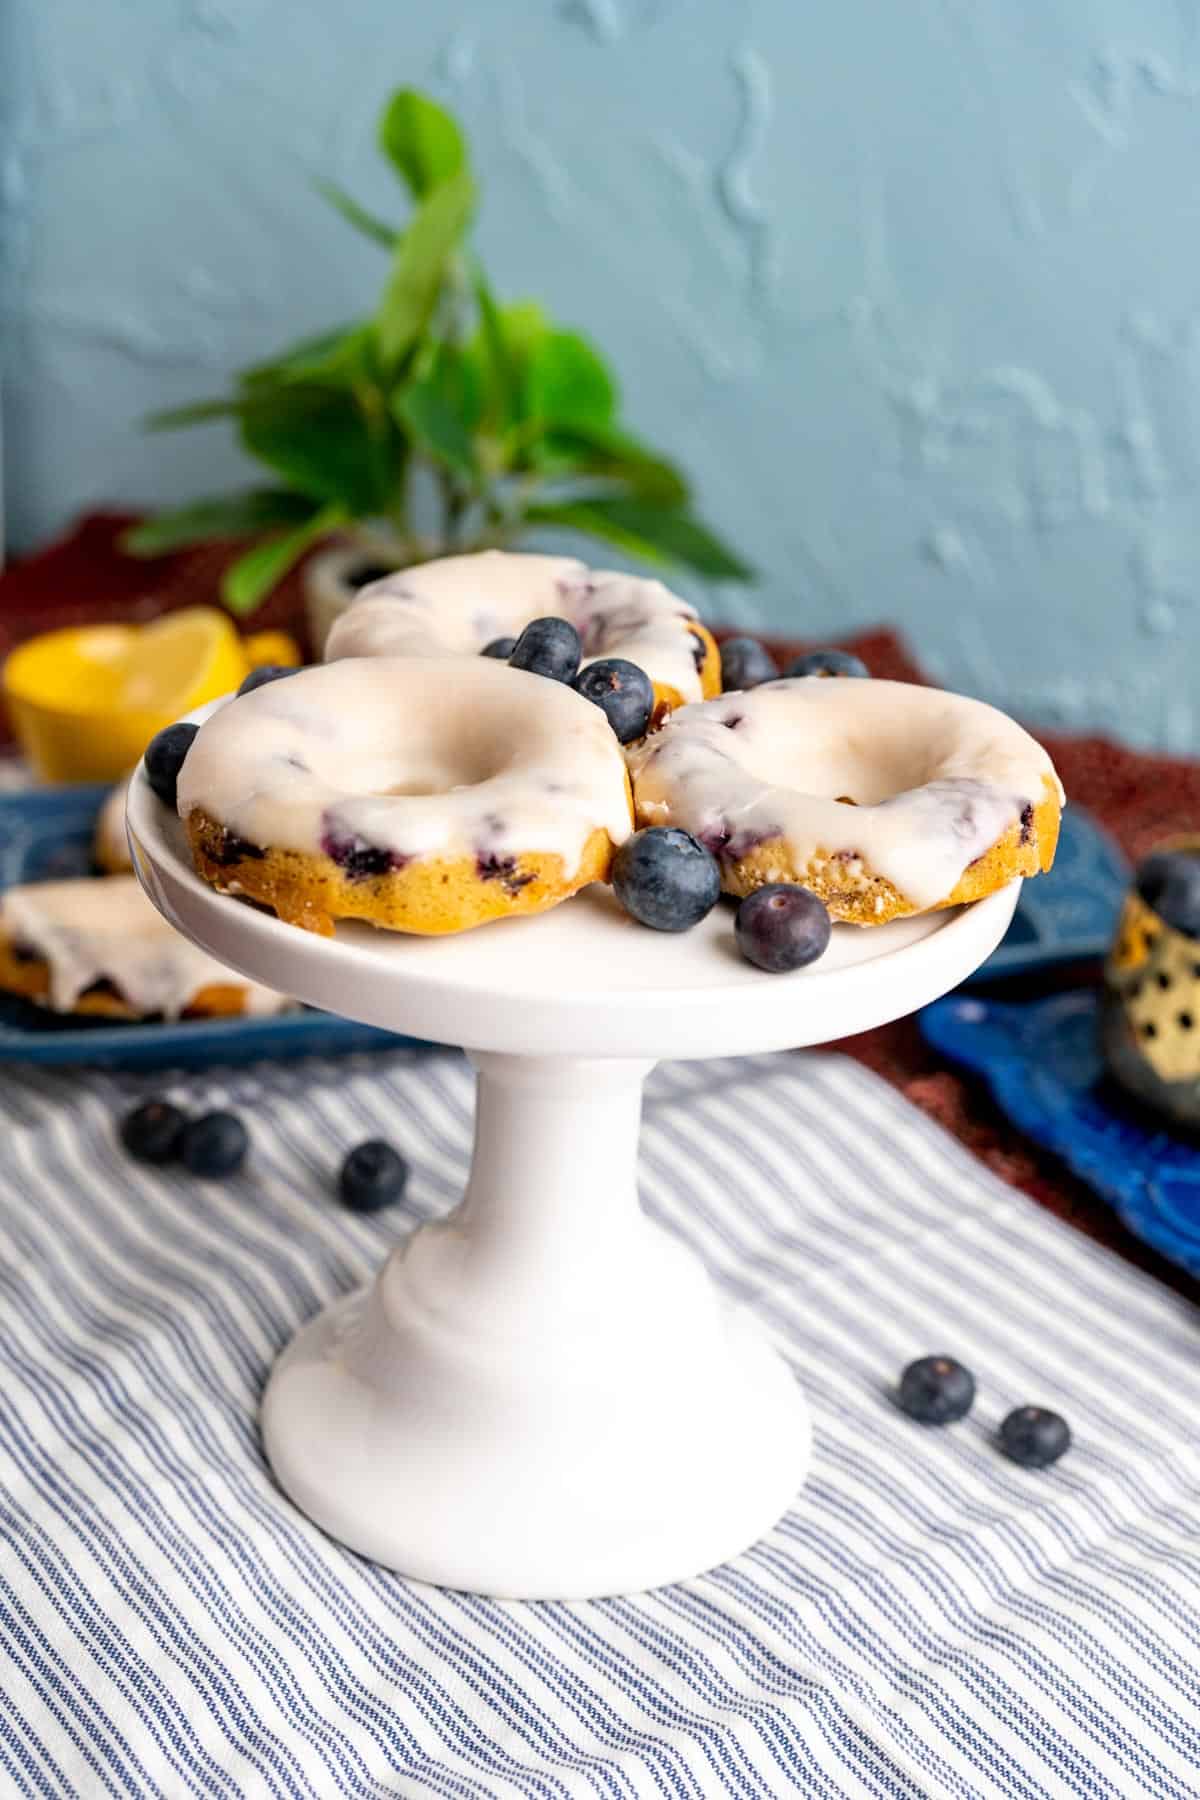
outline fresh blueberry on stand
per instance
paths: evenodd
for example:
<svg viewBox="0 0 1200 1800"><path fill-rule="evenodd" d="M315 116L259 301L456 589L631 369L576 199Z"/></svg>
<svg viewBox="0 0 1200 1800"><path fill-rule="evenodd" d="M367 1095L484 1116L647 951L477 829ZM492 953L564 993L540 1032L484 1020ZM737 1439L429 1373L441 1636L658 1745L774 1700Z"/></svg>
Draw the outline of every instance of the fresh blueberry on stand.
<svg viewBox="0 0 1200 1800"><path fill-rule="evenodd" d="M835 649L826 649L808 653L795 660L786 671L790 677L860 678L869 678L869 671L861 659L850 653Z"/></svg>
<svg viewBox="0 0 1200 1800"><path fill-rule="evenodd" d="M291 676L299 672L294 666L265 664L251 670L243 680L237 690L238 697L272 682Z"/></svg>
<svg viewBox="0 0 1200 1800"><path fill-rule="evenodd" d="M975 1398L975 1381L971 1372L955 1359L945 1355L929 1355L911 1362L902 1373L897 1391L897 1401L902 1411L919 1422L936 1425L952 1423L964 1417L970 1410Z"/></svg>
<svg viewBox="0 0 1200 1800"><path fill-rule="evenodd" d="M168 726L154 737L145 751L143 760L148 782L156 796L173 811L177 806L177 782L185 759L199 728L193 723L182 722Z"/></svg>
<svg viewBox="0 0 1200 1800"><path fill-rule="evenodd" d="M119 1129L120 1140L129 1155L139 1161L157 1165L168 1163L178 1155L181 1136L187 1122L185 1113L178 1107L163 1099L155 1098L140 1103L122 1119Z"/></svg>
<svg viewBox="0 0 1200 1800"><path fill-rule="evenodd" d="M1134 886L1141 899L1169 926L1188 937L1200 938L1200 855L1191 851L1165 850L1152 853L1143 860L1136 872Z"/></svg>
<svg viewBox="0 0 1200 1800"><path fill-rule="evenodd" d="M338 1191L342 1203L351 1211L369 1213L401 1200L410 1174L406 1160L386 1140L375 1139L362 1142L346 1155L339 1174Z"/></svg>
<svg viewBox="0 0 1200 1800"><path fill-rule="evenodd" d="M1000 1447L1013 1462L1028 1468L1044 1468L1056 1462L1070 1447L1071 1433L1066 1421L1055 1412L1038 1406L1026 1405L1011 1411L1002 1422L999 1432Z"/></svg>
<svg viewBox="0 0 1200 1800"><path fill-rule="evenodd" d="M207 1178L218 1178L234 1173L244 1162L249 1146L249 1139L245 1126L236 1115L223 1111L214 1111L189 1121L184 1127L179 1144L179 1158L191 1174Z"/></svg>
<svg viewBox="0 0 1200 1800"><path fill-rule="evenodd" d="M510 658L516 646L518 640L514 637L508 636L502 636L492 640L482 648L481 654L486 657L506 661Z"/></svg>
<svg viewBox="0 0 1200 1800"><path fill-rule="evenodd" d="M624 745L645 735L654 707L654 690L650 679L640 667L624 659L610 658L591 663L581 670L572 684L581 695L601 708L619 741Z"/></svg>
<svg viewBox="0 0 1200 1800"><path fill-rule="evenodd" d="M578 630L567 620L553 615L533 620L521 633L509 658L510 666L563 682L571 682L577 674L582 654L582 645Z"/></svg>
<svg viewBox="0 0 1200 1800"><path fill-rule="evenodd" d="M614 891L623 908L642 924L660 931L681 932L697 924L712 910L720 895L720 873L715 859L706 848L686 832L672 827L651 827L637 831L619 847L614 860L611 879Z"/></svg>
<svg viewBox="0 0 1200 1800"><path fill-rule="evenodd" d="M769 651L757 640L748 636L737 636L724 642L720 649L721 660L722 686L724 691L744 691L778 678L779 670Z"/></svg>
<svg viewBox="0 0 1200 1800"><path fill-rule="evenodd" d="M831 923L827 909L817 896L802 886L775 882L759 889L739 902L735 922L735 936L743 957L762 970L773 973L789 972L808 965L823 955L830 941Z"/></svg>

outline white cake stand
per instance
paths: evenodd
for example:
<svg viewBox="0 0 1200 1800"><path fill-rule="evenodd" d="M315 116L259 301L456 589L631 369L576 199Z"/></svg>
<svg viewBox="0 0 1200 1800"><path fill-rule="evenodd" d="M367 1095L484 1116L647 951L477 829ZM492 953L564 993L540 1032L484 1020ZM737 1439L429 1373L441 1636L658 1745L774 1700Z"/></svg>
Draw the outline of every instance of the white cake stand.
<svg viewBox="0 0 1200 1800"><path fill-rule="evenodd" d="M806 1405L791 1371L746 1312L727 1305L695 1259L641 1212L635 1178L643 1079L657 1059L720 1056L822 1043L896 1018L938 996L973 971L1002 938L1017 900L1017 884L970 908L866 931L838 927L823 962L795 975L768 977L738 958L724 905L689 935L663 936L635 925L599 887L536 919L505 922L445 940L406 938L350 925L324 941L212 892L193 872L180 829L138 775L129 794L129 829L138 875L154 903L188 938L256 980L360 1021L467 1048L478 1075L474 1154L464 1199L446 1220L422 1227L392 1253L370 1286L331 1306L303 1328L275 1366L262 1405L265 1448L280 1484L306 1514L352 1548L413 1578L508 1598L592 1597L634 1591L694 1575L744 1550L785 1512L805 1476L811 1445Z"/></svg>

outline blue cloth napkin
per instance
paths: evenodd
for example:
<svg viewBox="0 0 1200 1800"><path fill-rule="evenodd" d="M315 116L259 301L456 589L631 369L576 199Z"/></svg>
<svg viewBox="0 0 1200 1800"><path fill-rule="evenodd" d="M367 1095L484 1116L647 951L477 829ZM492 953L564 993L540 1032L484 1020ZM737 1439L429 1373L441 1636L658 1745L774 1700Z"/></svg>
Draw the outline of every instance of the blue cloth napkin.
<svg viewBox="0 0 1200 1800"><path fill-rule="evenodd" d="M131 1077L35 1071L5 1077L0 1205L0 1531L0 1764L6 1793L55 1796L651 1796L1178 1796L1200 1794L1200 1371L1195 1317L1184 1302L1037 1210L864 1070L827 1054L667 1066L650 1081L641 1169L646 1207L696 1249L723 1287L753 1307L798 1370L816 1417L812 1475L778 1529L735 1561L685 1585L601 1603L503 1603L414 1585L339 1548L293 1510L273 1486L256 1434L256 1404L272 1359L304 1318L372 1272L391 1242L454 1201L466 1171L473 1087L461 1057L404 1053L368 1061L283 1066L191 1079L187 1097L244 1108L254 1135L253 1168L225 1186L131 1165L115 1143L113 1122L136 1090ZM393 1137L415 1165L407 1211L368 1221L330 1203L330 1175L346 1145L377 1132ZM970 1419L940 1433L908 1422L887 1397L900 1365L930 1350L955 1353L976 1370L980 1396ZM1050 1472L1024 1472L998 1455L991 1432L1008 1408L1028 1400L1056 1407L1072 1422L1076 1447Z"/></svg>

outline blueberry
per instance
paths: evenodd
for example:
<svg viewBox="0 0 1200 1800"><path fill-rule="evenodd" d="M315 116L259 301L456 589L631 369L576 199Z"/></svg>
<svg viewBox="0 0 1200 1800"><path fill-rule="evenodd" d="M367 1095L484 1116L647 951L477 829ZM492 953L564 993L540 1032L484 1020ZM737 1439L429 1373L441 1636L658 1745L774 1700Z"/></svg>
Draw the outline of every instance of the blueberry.
<svg viewBox="0 0 1200 1800"><path fill-rule="evenodd" d="M187 1122L186 1115L181 1109L162 1099L151 1099L138 1105L122 1119L119 1129L120 1140L130 1155L137 1160L153 1164L164 1164L174 1159L179 1150L181 1136Z"/></svg>
<svg viewBox="0 0 1200 1800"><path fill-rule="evenodd" d="M1142 900L1169 926L1191 938L1200 938L1200 855L1192 851L1158 851L1148 856L1138 867L1135 878L1135 887Z"/></svg>
<svg viewBox="0 0 1200 1800"><path fill-rule="evenodd" d="M740 952L749 962L768 972L785 972L798 969L818 959L827 950L832 926L828 911L817 896L802 886L774 882L757 890L739 903L735 923L735 935Z"/></svg>
<svg viewBox="0 0 1200 1800"><path fill-rule="evenodd" d="M198 1176L214 1178L232 1174L243 1164L249 1147L248 1133L241 1120L230 1112L215 1111L203 1115L187 1123L182 1133L179 1148L180 1159L190 1172Z"/></svg>
<svg viewBox="0 0 1200 1800"><path fill-rule="evenodd" d="M601 708L619 741L624 745L645 735L655 703L653 684L641 668L625 659L611 658L595 661L580 671L572 684L581 695Z"/></svg>
<svg viewBox="0 0 1200 1800"><path fill-rule="evenodd" d="M515 637L507 636L501 636L492 640L482 648L481 654L486 657L508 661L516 647L518 641Z"/></svg>
<svg viewBox="0 0 1200 1800"><path fill-rule="evenodd" d="M912 1362L903 1370L897 1391L898 1405L908 1416L923 1423L941 1425L957 1421L969 1413L975 1397L975 1381L970 1371L954 1359L944 1355L928 1355Z"/></svg>
<svg viewBox="0 0 1200 1800"><path fill-rule="evenodd" d="M152 739L144 754L143 761L148 782L156 796L173 811L177 806L177 782L185 759L199 728L193 723L176 723L162 730Z"/></svg>
<svg viewBox="0 0 1200 1800"><path fill-rule="evenodd" d="M338 1179L338 1190L341 1201L349 1210L365 1213L373 1212L402 1199L409 1176L409 1167L404 1158L386 1140L374 1139L363 1142L350 1151L343 1162Z"/></svg>
<svg viewBox="0 0 1200 1800"><path fill-rule="evenodd" d="M369 843L357 834L347 833L335 824L326 828L321 840L321 848L351 881L364 880L404 868L408 859L403 855Z"/></svg>
<svg viewBox="0 0 1200 1800"><path fill-rule="evenodd" d="M295 667L266 664L249 671L236 691L238 696L251 692L264 685L293 675L299 672Z"/></svg>
<svg viewBox="0 0 1200 1800"><path fill-rule="evenodd" d="M676 932L688 929L704 918L717 902L720 892L719 868L713 855L693 837L680 829L651 827L636 832L618 848L612 870L612 886L621 905L639 922L656 930Z"/></svg>
<svg viewBox="0 0 1200 1800"><path fill-rule="evenodd" d="M582 654L582 645L578 631L568 620L553 616L534 619L521 633L509 658L511 666L563 682L571 682L578 670Z"/></svg>
<svg viewBox="0 0 1200 1800"><path fill-rule="evenodd" d="M778 678L779 670L769 651L757 640L748 636L739 636L727 640L721 647L722 688L726 691L744 691Z"/></svg>
<svg viewBox="0 0 1200 1800"><path fill-rule="evenodd" d="M787 672L790 677L812 677L869 678L869 671L864 663L856 655L835 649L828 649L811 652L795 660L790 666Z"/></svg>
<svg viewBox="0 0 1200 1800"><path fill-rule="evenodd" d="M1010 1412L1000 1426L999 1441L1002 1451L1015 1463L1027 1468L1044 1468L1057 1461L1070 1447L1071 1433L1066 1421L1053 1411L1027 1404Z"/></svg>

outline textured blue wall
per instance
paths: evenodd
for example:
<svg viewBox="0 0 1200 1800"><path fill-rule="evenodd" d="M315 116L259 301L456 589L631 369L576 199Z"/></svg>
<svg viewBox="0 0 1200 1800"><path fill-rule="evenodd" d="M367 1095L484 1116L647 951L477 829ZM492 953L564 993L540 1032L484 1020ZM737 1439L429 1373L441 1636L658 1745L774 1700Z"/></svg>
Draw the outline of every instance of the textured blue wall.
<svg viewBox="0 0 1200 1800"><path fill-rule="evenodd" d="M450 0L434 6L394 0L12 0L0 10L0 204L10 536L31 543L94 500L153 502L221 488L240 473L221 428L147 443L135 425L144 409L209 393L236 364L356 311L381 272L378 259L309 192L308 177L323 171L383 210L394 196L371 145L380 97L397 81L429 85L465 116L486 186L481 243L503 290L534 293L604 342L622 371L631 420L677 449L695 471L705 507L763 566L757 592L715 597L723 613L821 633L892 618L947 679L1044 719L1118 727L1137 740L1200 746L1197 694L1200 437L1200 24L1197 0L618 0Z"/></svg>

